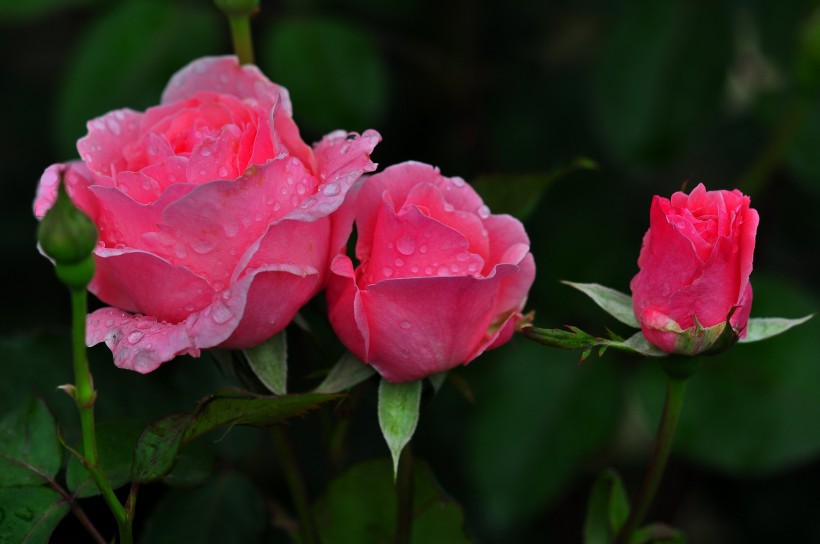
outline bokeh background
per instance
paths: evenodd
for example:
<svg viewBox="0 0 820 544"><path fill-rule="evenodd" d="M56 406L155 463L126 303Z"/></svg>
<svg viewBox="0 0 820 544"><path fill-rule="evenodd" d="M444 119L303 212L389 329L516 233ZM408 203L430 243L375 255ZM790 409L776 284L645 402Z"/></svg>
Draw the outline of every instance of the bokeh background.
<svg viewBox="0 0 820 544"><path fill-rule="evenodd" d="M258 64L271 79L289 88L304 139L310 142L337 128L358 131L374 127L384 136L373 157L383 166L410 159L428 162L475 183L495 212L518 213L529 231L539 273L528 304L542 328L575 324L595 334L631 332L558 280L597 282L628 292L653 194L665 195L702 181L711 189L741 188L761 216L755 260L753 316L798 317L820 309L820 13L816 2L735 0L603 1L264 0L253 26ZM76 413L56 385L71 381L68 345L68 296L53 276L50 264L37 253L31 204L39 175L48 164L73 158L86 121L116 107L143 109L156 103L169 75L195 57L231 52L227 25L208 0L1 0L0 7L2 212L0 216L3 297L0 318L0 415L35 391L47 401L69 437L76 429ZM458 370L437 396L426 395L414 448L445 493L460 503L467 534L479 542L579 542L588 493L596 475L607 466L619 470L631 492L639 485L663 397L663 376L655 362L608 353L578 365L578 354L551 350L518 339ZM691 383L673 457L651 518L682 528L694 543L820 542L820 525L812 521L820 508L820 318L771 341L742 346L709 361ZM183 451L186 464L175 481L148 486L141 492L137 528L149 536L170 525L202 525L202 508L221 504L228 541L283 540L290 507L275 454L264 431L238 429ZM198 398L230 382L209 358L179 360L146 377L113 368L107 349L91 350L99 392L98 416L111 441L129 443L146 422L175 410L190 410ZM387 455L375 418L375 381L360 386L346 404L292 423L289 428L313 498L325 497L327 479L358 461ZM291 329L291 389L308 389L341 351L323 321L320 298L305 310L322 341ZM350 421L346 445L326 454L338 421ZM58 530L55 542L81 531L70 518ZM99 498L83 502L95 518L107 518Z"/></svg>

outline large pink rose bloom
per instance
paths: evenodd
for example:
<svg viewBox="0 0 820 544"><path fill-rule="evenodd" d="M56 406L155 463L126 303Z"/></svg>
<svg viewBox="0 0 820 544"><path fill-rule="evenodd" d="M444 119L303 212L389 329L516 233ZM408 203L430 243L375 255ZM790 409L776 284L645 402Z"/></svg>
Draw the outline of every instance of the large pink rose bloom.
<svg viewBox="0 0 820 544"><path fill-rule="evenodd" d="M443 177L437 169L425 164L409 162L393 166L363 181L350 205L354 213L358 237L356 247L357 266L343 253L332 261L327 293L331 324L342 342L360 359L373 365L383 377L394 383L415 380L470 362L486 350L508 342L518 321L536 270L523 224L509 215L492 215L475 191L461 179Z"/></svg>
<svg viewBox="0 0 820 544"><path fill-rule="evenodd" d="M720 333L731 312L730 326L743 338L752 303L752 289L750 281L756 232L759 219L757 212L750 208L750 198L737 191L708 191L700 184L688 195L677 191L670 199L654 196L650 212L650 227L644 237L638 263L640 270L630 283L635 315L647 340L668 353L693 354L709 350L709 342L715 340L715 334L705 336L697 330L718 327L712 331Z"/></svg>
<svg viewBox="0 0 820 544"><path fill-rule="evenodd" d="M258 344L285 327L300 307L324 286L330 258L338 253L348 232L330 214L340 206L353 182L375 167L368 156L380 138L373 130L359 135L334 132L310 149L300 138L286 89L272 83L254 66L239 66L234 56L197 59L173 76L164 92L161 104L142 113L126 109L114 111L88 122L88 134L77 143L82 161L51 166L42 176L34 208L40 218L54 202L59 173L64 171L67 190L75 204L94 220L101 239L95 251L96 273L88 289L111 307L98 310L88 316L87 344L107 343L118 366L145 373L181 354L199 355L200 349L213 347L242 348Z"/></svg>

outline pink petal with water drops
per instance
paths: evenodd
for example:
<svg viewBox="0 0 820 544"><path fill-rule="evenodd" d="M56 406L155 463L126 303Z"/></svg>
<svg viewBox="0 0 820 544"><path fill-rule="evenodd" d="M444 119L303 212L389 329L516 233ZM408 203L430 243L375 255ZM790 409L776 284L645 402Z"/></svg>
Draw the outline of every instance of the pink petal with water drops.
<svg viewBox="0 0 820 544"><path fill-rule="evenodd" d="M107 304L121 308L127 311L137 312L171 322L180 322L193 312L201 310L210 304L213 294L213 290L206 280L197 276L186 268L174 266L170 263L155 255L142 251L130 249L113 249L99 248L95 250L96 262L96 273L89 287L90 291Z"/></svg>
<svg viewBox="0 0 820 544"><path fill-rule="evenodd" d="M484 220L484 224L489 234L490 246L490 262L495 264L500 263L507 263L519 266L519 273L508 277L502 281L502 286L495 314L499 315L514 311L521 311L526 301L527 295L534 281L535 275L535 268L534 259L529 250L530 241L522 223L510 215L492 215Z"/></svg>
<svg viewBox="0 0 820 544"><path fill-rule="evenodd" d="M382 280L411 277L460 276L478 276L485 263L480 256L468 251L468 241L461 233L425 215L415 206L403 208L397 215L389 204L384 202L373 239L373 248L366 266L362 267L362 272L358 284L361 289Z"/></svg>
<svg viewBox="0 0 820 544"><path fill-rule="evenodd" d="M129 109L123 109L110 112L87 123L88 134L76 142L80 156L91 171L104 176L114 177L118 172L128 169L128 164L123 154L123 149L129 146L138 139L140 122L142 114Z"/></svg>
<svg viewBox="0 0 820 544"><path fill-rule="evenodd" d="M370 341L370 333L366 315L362 304L361 293L356 284L352 261L345 255L337 255L331 263L331 273L327 284L326 297L328 305L328 316L335 332L349 350L362 361L366 361L368 348Z"/></svg>
<svg viewBox="0 0 820 544"><path fill-rule="evenodd" d="M201 91L211 91L216 93L233 95L242 98L253 98L259 101L259 106L264 109L269 108L278 98L280 106L291 116L292 109L288 95L280 92L281 87L273 83L254 65L240 66L235 56L219 56L217 57L204 57L191 62L174 74L163 92L161 103L166 104L186 99Z"/></svg>
<svg viewBox="0 0 820 544"><path fill-rule="evenodd" d="M87 320L86 343L90 347L104 341L114 355L114 362L118 367L136 371L144 374L153 371L163 363L183 354L198 356L200 351L194 344L185 327L177 324L161 323L152 317L136 316L114 308L102 308L88 315Z"/></svg>
<svg viewBox="0 0 820 544"><path fill-rule="evenodd" d="M330 218L325 217L313 222L307 222L284 220L270 225L262 238L248 249L235 270L232 282L247 275L272 266L282 266L289 267L298 275L317 274L321 284L325 278L330 256L329 244L331 224Z"/></svg>
<svg viewBox="0 0 820 544"><path fill-rule="evenodd" d="M236 159L242 136L240 129L234 125L229 125L222 128L218 136L205 138L198 143L192 152L187 164L187 180L192 183L204 183L214 180L232 180L239 176L240 172Z"/></svg>
<svg viewBox="0 0 820 544"><path fill-rule="evenodd" d="M497 267L492 277L479 279L470 277L410 278L379 282L360 292L367 320L370 338L366 359L376 367L381 375L393 382L411 381L467 363L476 356L476 347L483 343L492 320L501 280L508 274L515 274L517 266Z"/></svg>

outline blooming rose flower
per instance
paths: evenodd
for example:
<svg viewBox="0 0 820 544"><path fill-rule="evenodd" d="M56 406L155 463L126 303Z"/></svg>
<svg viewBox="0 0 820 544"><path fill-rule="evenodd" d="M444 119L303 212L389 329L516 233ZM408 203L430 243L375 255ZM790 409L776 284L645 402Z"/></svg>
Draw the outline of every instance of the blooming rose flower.
<svg viewBox="0 0 820 544"><path fill-rule="evenodd" d="M526 232L520 222L509 215L492 215L475 191L461 179L443 177L435 167L409 161L392 167L363 181L350 204L357 226L356 267L348 256L340 253L332 262L327 294L331 324L343 343L360 359L373 365L383 377L393 382L416 380L471 361L485 351L507 342L521 318L521 312L536 271Z"/></svg>
<svg viewBox="0 0 820 544"><path fill-rule="evenodd" d="M51 166L43 173L34 206L36 216L42 217L54 201L59 174L63 171L69 196L95 222L101 238L95 251L96 273L88 289L111 307L98 310L88 316L87 344L107 342L118 366L146 373L180 354L198 355L200 349L213 347L242 348L257 344L284 328L303 304L324 286L329 262L343 244L349 227L339 228L332 216L355 180L375 167L368 156L381 137L372 130L360 136L335 131L312 148L301 141L286 89L272 83L254 66L239 66L234 56L198 59L174 75L163 93L161 104L142 113L126 109L114 111L88 122L88 134L77 142L82 161Z"/></svg>
<svg viewBox="0 0 820 544"><path fill-rule="evenodd" d="M723 331L727 320L740 337L744 337L752 302L752 289L749 278L751 272L755 239L759 218L757 212L750 208L750 198L737 191L708 191L700 184L688 195L677 191L670 200L655 195L650 209L650 227L644 237L638 263L640 270L630 283L635 315L647 339L662 350L672 353L694 354L709 350Z"/></svg>

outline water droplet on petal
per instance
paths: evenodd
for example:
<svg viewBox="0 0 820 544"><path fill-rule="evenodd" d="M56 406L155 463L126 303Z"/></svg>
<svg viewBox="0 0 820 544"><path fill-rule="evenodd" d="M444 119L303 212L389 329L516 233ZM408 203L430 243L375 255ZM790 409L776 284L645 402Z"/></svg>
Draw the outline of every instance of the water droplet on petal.
<svg viewBox="0 0 820 544"><path fill-rule="evenodd" d="M202 146L200 149L200 153L203 157L207 157L211 155L212 154L212 150L208 147Z"/></svg>
<svg viewBox="0 0 820 544"><path fill-rule="evenodd" d="M293 185L295 183L293 178L292 177L288 177L287 180L287 184L289 185Z"/></svg>
<svg viewBox="0 0 820 544"><path fill-rule="evenodd" d="M395 266L400 267L404 266L405 262L404 260L400 258L396 258L394 262Z"/></svg>
<svg viewBox="0 0 820 544"><path fill-rule="evenodd" d="M227 177L228 175L228 171L227 167L223 166L220 166L218 170L218 175L221 177Z"/></svg>
<svg viewBox="0 0 820 544"><path fill-rule="evenodd" d="M406 330L411 328L412 327L412 323L411 322L407 320L403 320L402 322L401 320L400 326L401 328Z"/></svg>
<svg viewBox="0 0 820 544"><path fill-rule="evenodd" d="M482 206L478 208L477 212L479 216L483 219L485 219L489 218L491 214L490 209L486 205L482 205Z"/></svg>
<svg viewBox="0 0 820 544"><path fill-rule="evenodd" d="M426 244L422 244L419 248L420 253L422 253L423 254L428 252L428 248Z"/></svg>
<svg viewBox="0 0 820 544"><path fill-rule="evenodd" d="M454 211L454 209L455 209L453 205L449 203L445 203L443 208L444 208L445 211L450 212Z"/></svg>
<svg viewBox="0 0 820 544"><path fill-rule="evenodd" d="M340 192L340 188L338 183L333 182L325 186L322 193L326 196L335 196Z"/></svg>
<svg viewBox="0 0 820 544"><path fill-rule="evenodd" d="M415 240L411 237L403 237L397 241L396 247L399 252L400 253L407 256L412 255L415 251L416 244Z"/></svg>
<svg viewBox="0 0 820 544"><path fill-rule="evenodd" d="M452 178L451 179L453 185L460 188L465 186L465 182L462 178L456 177Z"/></svg>
<svg viewBox="0 0 820 544"><path fill-rule="evenodd" d="M456 257L458 261L464 262L468 261L470 258L470 254L466 252L465 252L458 254Z"/></svg>
<svg viewBox="0 0 820 544"><path fill-rule="evenodd" d="M425 274L429 275L433 273L433 268L428 266L424 270Z"/></svg>
<svg viewBox="0 0 820 544"><path fill-rule="evenodd" d="M385 266L382 271L384 276L389 277L393 275L393 271L392 268Z"/></svg>
<svg viewBox="0 0 820 544"><path fill-rule="evenodd" d="M411 272L416 273L418 273L420 269L419 268L419 267L414 265L414 266L411 267Z"/></svg>
<svg viewBox="0 0 820 544"><path fill-rule="evenodd" d="M281 208L281 204L278 202L276 202L273 206L273 210L275 211L279 211Z"/></svg>
<svg viewBox="0 0 820 544"><path fill-rule="evenodd" d="M224 324L232 318L232 313L228 307L220 304L213 311L211 316L214 322L218 324Z"/></svg>
<svg viewBox="0 0 820 544"><path fill-rule="evenodd" d="M304 195L306 192L306 188L304 184L301 183L297 185L296 189L298 194L300 195Z"/></svg>
<svg viewBox="0 0 820 544"><path fill-rule="evenodd" d="M121 127L120 123L116 121L117 120L113 118L109 117L106 120L106 124L108 129L112 134L117 135L121 135Z"/></svg>
<svg viewBox="0 0 820 544"><path fill-rule="evenodd" d="M144 333L140 331L133 331L128 335L128 339L129 343L134 344L138 343L144 337Z"/></svg>
<svg viewBox="0 0 820 544"><path fill-rule="evenodd" d="M460 270L460 266L456 263L454 263L450 265L450 270L453 272L459 272Z"/></svg>

